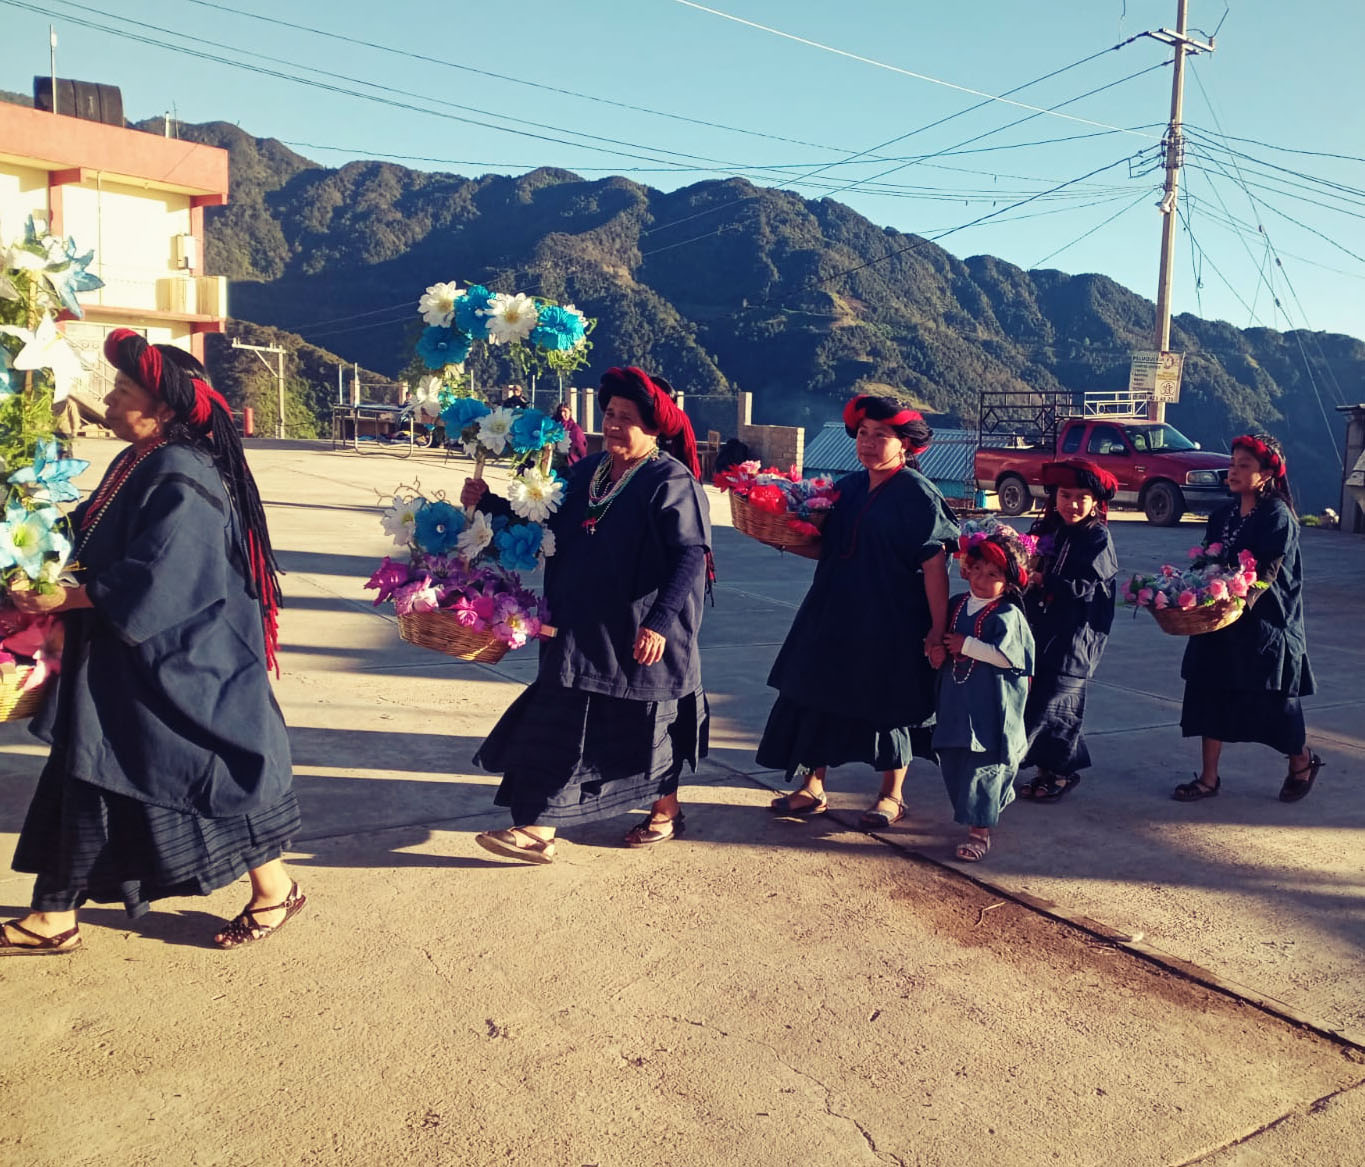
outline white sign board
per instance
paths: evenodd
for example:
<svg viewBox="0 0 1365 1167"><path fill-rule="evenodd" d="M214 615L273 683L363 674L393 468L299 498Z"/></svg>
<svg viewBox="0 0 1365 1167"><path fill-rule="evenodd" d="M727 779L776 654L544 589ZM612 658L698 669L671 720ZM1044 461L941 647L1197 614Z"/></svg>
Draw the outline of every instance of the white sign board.
<svg viewBox="0 0 1365 1167"><path fill-rule="evenodd" d="M1160 403L1178 403L1183 365L1183 353L1150 351L1132 353L1130 369L1130 394L1135 397L1144 397Z"/></svg>

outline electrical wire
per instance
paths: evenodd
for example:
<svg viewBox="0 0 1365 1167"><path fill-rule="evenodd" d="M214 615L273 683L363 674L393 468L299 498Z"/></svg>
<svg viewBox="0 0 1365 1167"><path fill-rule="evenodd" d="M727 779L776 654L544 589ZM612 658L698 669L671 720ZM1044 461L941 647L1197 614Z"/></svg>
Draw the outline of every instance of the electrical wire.
<svg viewBox="0 0 1365 1167"><path fill-rule="evenodd" d="M1117 212L1057 249L1030 265L1030 269L1038 268L1048 261L1094 234L1134 208L1154 192L1145 190L1140 193L1136 199L1126 205Z"/></svg>

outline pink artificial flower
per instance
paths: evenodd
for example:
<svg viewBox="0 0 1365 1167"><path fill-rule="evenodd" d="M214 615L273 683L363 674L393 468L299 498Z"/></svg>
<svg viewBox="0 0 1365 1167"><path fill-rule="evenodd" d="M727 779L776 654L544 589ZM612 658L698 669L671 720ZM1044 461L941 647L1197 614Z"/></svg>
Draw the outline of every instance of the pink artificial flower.
<svg viewBox="0 0 1365 1167"><path fill-rule="evenodd" d="M1188 556L1191 560L1197 559L1206 553L1206 549L1201 546L1196 546L1189 549Z"/></svg>
<svg viewBox="0 0 1365 1167"><path fill-rule="evenodd" d="M1209 581L1208 588L1208 594L1210 598L1216 601L1228 598L1229 594L1228 584L1223 578L1216 578Z"/></svg>
<svg viewBox="0 0 1365 1167"><path fill-rule="evenodd" d="M834 504L835 499L827 496L812 496L806 501L806 505L809 510L816 511L825 511L830 509Z"/></svg>
<svg viewBox="0 0 1365 1167"><path fill-rule="evenodd" d="M761 463L757 460L751 460L739 463L739 469L749 475L757 475L760 471Z"/></svg>
<svg viewBox="0 0 1365 1167"><path fill-rule="evenodd" d="M493 596L480 594L475 596L472 601L474 610L485 627L497 620L497 599Z"/></svg>
<svg viewBox="0 0 1365 1167"><path fill-rule="evenodd" d="M378 589L378 595L372 603L377 606L392 598L397 589L411 580L411 570L409 564L396 562L386 556L364 587L368 589Z"/></svg>
<svg viewBox="0 0 1365 1167"><path fill-rule="evenodd" d="M1245 597L1251 589L1244 573L1237 573L1227 582L1227 586L1232 595L1238 597Z"/></svg>
<svg viewBox="0 0 1365 1167"><path fill-rule="evenodd" d="M1255 557L1250 551L1243 549L1238 554L1238 563L1240 568L1244 571L1255 571L1257 565Z"/></svg>
<svg viewBox="0 0 1365 1167"><path fill-rule="evenodd" d="M1167 564L1161 568L1161 573L1163 577L1168 579L1176 575L1177 573L1176 569L1171 565Z"/></svg>
<svg viewBox="0 0 1365 1167"><path fill-rule="evenodd" d="M434 611L438 608L440 598L437 590L429 576L424 576L420 579L410 582L398 588L394 593L395 608L399 614L410 614L416 612Z"/></svg>
<svg viewBox="0 0 1365 1167"><path fill-rule="evenodd" d="M1177 603L1180 609L1187 610L1194 608L1197 604L1197 594L1192 590L1187 589L1182 591L1177 599Z"/></svg>
<svg viewBox="0 0 1365 1167"><path fill-rule="evenodd" d="M481 630L483 626L472 601L464 595L460 595L449 609L457 623L463 627L475 630Z"/></svg>
<svg viewBox="0 0 1365 1167"><path fill-rule="evenodd" d="M1141 606L1148 606L1152 603L1153 593L1151 587L1142 587L1137 594L1137 603Z"/></svg>
<svg viewBox="0 0 1365 1167"><path fill-rule="evenodd" d="M1215 542L1208 545L1208 554L1215 557L1222 556L1224 549L1224 544L1221 542Z"/></svg>
<svg viewBox="0 0 1365 1167"><path fill-rule="evenodd" d="M821 530L815 524L794 518L788 521L788 528L795 533L801 535L811 537L820 536Z"/></svg>
<svg viewBox="0 0 1365 1167"><path fill-rule="evenodd" d="M786 476L791 482L796 483L800 482L802 477L800 471L796 465L792 464L789 468Z"/></svg>
<svg viewBox="0 0 1365 1167"><path fill-rule="evenodd" d="M1170 600L1165 592L1156 592L1154 599L1154 608L1158 610L1163 610L1169 607Z"/></svg>

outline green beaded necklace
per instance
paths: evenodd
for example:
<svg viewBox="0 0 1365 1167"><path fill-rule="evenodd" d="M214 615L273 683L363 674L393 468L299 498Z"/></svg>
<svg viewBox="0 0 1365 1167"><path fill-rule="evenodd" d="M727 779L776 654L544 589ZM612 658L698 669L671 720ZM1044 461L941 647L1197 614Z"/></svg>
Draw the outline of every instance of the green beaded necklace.
<svg viewBox="0 0 1365 1167"><path fill-rule="evenodd" d="M656 447L625 471L615 483L610 483L611 457L604 456L589 482L588 503L581 526L591 535L595 535L598 523L630 480L641 467L654 460L661 451Z"/></svg>

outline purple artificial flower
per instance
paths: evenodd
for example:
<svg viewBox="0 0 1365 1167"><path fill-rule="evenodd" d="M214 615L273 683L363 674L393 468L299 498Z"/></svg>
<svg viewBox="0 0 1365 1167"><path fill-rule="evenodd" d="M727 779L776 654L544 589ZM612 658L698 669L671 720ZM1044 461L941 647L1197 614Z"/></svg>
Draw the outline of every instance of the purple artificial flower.
<svg viewBox="0 0 1365 1167"><path fill-rule="evenodd" d="M378 589L378 594L373 603L375 607L391 599L399 588L411 581L412 573L410 564L397 562L386 556L368 582L364 585L366 589Z"/></svg>

